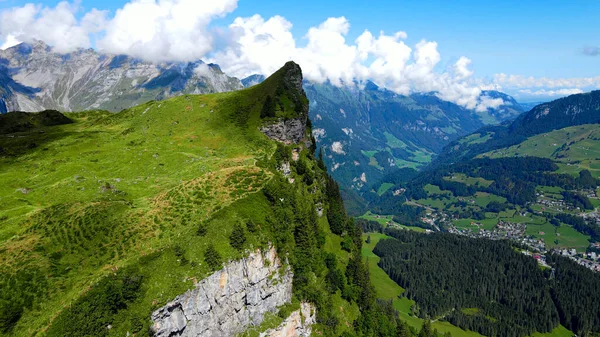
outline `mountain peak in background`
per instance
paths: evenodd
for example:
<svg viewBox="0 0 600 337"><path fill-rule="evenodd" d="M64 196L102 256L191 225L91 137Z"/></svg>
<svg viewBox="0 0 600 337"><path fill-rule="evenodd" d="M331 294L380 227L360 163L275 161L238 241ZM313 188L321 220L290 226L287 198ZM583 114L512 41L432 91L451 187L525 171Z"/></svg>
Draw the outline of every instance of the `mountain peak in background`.
<svg viewBox="0 0 600 337"><path fill-rule="evenodd" d="M62 111L73 111L95 109L118 111L151 100L158 100L182 94L197 94L230 91L243 88L240 81L223 73L218 65L206 64L202 61L190 62L166 62L155 64L124 55L103 54L91 49L80 49L72 53L62 54L54 52L52 48L40 41L31 44L25 43L0 51L0 112L17 110L24 111L37 111L45 109L54 109Z"/></svg>

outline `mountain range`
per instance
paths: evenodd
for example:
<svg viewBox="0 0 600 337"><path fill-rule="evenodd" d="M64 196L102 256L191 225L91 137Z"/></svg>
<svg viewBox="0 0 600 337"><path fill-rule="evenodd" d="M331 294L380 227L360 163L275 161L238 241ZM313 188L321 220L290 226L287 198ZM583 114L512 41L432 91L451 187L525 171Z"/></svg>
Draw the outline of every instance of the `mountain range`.
<svg viewBox="0 0 600 337"><path fill-rule="evenodd" d="M368 82L360 86L337 87L328 82L320 84L304 80L303 85L310 103L310 117L314 125L313 133L320 149L324 150L324 159L334 177L345 191L358 194L370 191L386 176L401 168L417 169L427 164L449 143L486 125L500 123L514 118L525 110L511 96L495 91L483 91L481 96L493 99L500 98L505 102L499 107L485 111L470 110L439 98L433 92L403 96ZM67 54L56 53L47 45L40 41L30 44L24 43L0 52L0 112L17 110L36 111L51 109L62 111L103 110L115 112L152 100L160 100L177 95L234 91L260 83L266 78L261 75L253 75L241 80L225 75L217 65L201 62L153 64L123 55L102 54L92 49L83 49Z"/></svg>
<svg viewBox="0 0 600 337"><path fill-rule="evenodd" d="M240 81L223 73L217 65L206 64L201 61L184 63L167 62L158 64L143 61L124 55L101 54L92 49L83 49L67 54L53 53L52 48L40 41L31 44L25 43L0 51L0 112L15 111L38 111L46 109L55 109L61 111L78 111L96 109L116 112L152 100L159 100L183 94L195 94L231 91L243 88Z"/></svg>

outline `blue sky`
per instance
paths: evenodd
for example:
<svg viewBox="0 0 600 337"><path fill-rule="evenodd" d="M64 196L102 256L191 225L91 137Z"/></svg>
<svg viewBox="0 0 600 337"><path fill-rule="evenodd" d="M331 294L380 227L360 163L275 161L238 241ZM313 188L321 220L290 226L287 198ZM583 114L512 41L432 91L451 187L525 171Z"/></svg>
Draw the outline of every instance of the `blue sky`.
<svg viewBox="0 0 600 337"><path fill-rule="evenodd" d="M583 55L581 51L585 46L600 46L600 1L556 0L540 0L468 1L463 0L415 1L382 0L374 1L355 0L345 1L267 1L239 2L238 15L250 15L260 12L263 16L282 15L293 22L298 35L330 16L346 16L352 25L350 37L359 35L365 29L390 32L401 30L408 33L408 41L416 43L422 38L439 42L440 53L447 59L456 59L463 55L473 59L475 72L487 77L499 72L540 77L581 77L600 75L600 57L595 58Z"/></svg>
<svg viewBox="0 0 600 337"><path fill-rule="evenodd" d="M599 77L600 73L600 55L594 56L586 55L583 50L594 50L600 46L600 1L591 0L499 1L408 1L390 0L368 1L361 0L329 1L305 0L301 1L239 0L236 9L223 17L212 20L209 27L226 27L237 17L247 17L258 14L267 19L276 15L282 16L294 26L291 30L298 46L303 47L308 41L303 38L309 29L317 26L328 18L344 16L351 25L345 39L350 43L366 30L377 36L382 29L387 35L402 30L409 36L403 42L412 48L423 39L436 42L441 59L435 68L442 70L452 66L463 55L472 61L470 67L478 78L492 80L495 74L520 75L528 77L558 79ZM93 8L109 10L109 18L128 1L81 0L82 9L75 15L80 18L83 14ZM525 100L547 99L544 95L533 96L522 92L522 87L504 90ZM24 5L31 1L11 0L0 0L0 10ZM54 8L59 1L42 1L33 2Z"/></svg>

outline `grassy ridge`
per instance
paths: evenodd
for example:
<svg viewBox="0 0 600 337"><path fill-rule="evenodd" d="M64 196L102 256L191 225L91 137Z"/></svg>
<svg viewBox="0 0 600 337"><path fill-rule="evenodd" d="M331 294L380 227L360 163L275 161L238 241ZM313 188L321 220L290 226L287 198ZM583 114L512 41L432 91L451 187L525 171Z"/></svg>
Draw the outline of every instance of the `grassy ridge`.
<svg viewBox="0 0 600 337"><path fill-rule="evenodd" d="M257 164L266 161L275 146L258 131L259 113L251 114L254 96L251 90L239 92L202 96L182 96L162 102L152 102L115 114L96 112L68 115L76 123L50 127L42 126L29 131L3 136L0 141L4 154L0 159L0 241L0 272L3 289L26 275L45 275L37 288L28 283L21 283L26 308L15 330L19 334L29 335L46 327L53 318L103 276L147 256L156 256L146 262L147 270L164 270L162 277L144 275L154 280L145 293L159 295L154 298L142 298L138 305L147 309L166 301L193 284L193 275L202 276L210 270L201 263L172 268L174 257L172 248L175 243L192 256L202 256L203 240L194 237L198 224L207 221L211 238L224 258L234 258L240 254L229 247L227 236L236 219L268 213L263 201L253 199L252 194L260 189L273 173ZM241 202L234 213L220 210L237 201Z"/></svg>
<svg viewBox="0 0 600 337"><path fill-rule="evenodd" d="M104 333L117 336L139 331L149 324L149 313L189 288L213 270L203 261L208 244L214 245L223 261L241 257L243 253L231 247L228 238L234 226L251 220L260 230L247 234L246 247L263 247L272 239L264 227L273 210L261 191L276 173L271 157L277 146L258 130L263 121L260 116L265 97L272 96L277 103L275 118L295 118L305 114L306 98L290 84L289 78L301 76L299 69L287 66L260 85L242 91L201 96L187 95L159 102L150 102L115 114L99 111L68 114L70 124L60 125L36 122L0 136L0 296L0 312L8 319L1 322L0 333L12 331L16 336L55 333L49 327L53 321L65 326L72 324L60 314L84 297L104 307L102 315L112 315L113 329ZM134 283L135 291L111 289L124 296L120 302L106 303L92 289L103 289L100 280L114 274L125 289ZM322 197L320 190L298 192L313 205ZM291 186L294 191L308 188L301 181ZM309 149L304 149L299 155L306 163ZM205 230L198 236L200 226Z"/></svg>
<svg viewBox="0 0 600 337"><path fill-rule="evenodd" d="M584 125L569 127L534 136L519 144L507 148L491 151L480 155L479 157L484 157L495 158L517 156L533 156L553 159L559 164L560 172L575 174L582 170L587 169L596 177L600 177L600 129L597 124L588 124Z"/></svg>

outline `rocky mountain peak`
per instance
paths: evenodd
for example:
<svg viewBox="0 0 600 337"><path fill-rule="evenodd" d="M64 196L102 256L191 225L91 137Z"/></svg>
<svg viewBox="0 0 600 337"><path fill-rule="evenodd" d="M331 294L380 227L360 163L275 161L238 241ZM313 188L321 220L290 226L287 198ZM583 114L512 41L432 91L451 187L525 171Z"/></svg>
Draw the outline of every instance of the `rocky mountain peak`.
<svg viewBox="0 0 600 337"><path fill-rule="evenodd" d="M200 94L238 90L243 87L239 79L225 75L215 63L207 65L199 60L195 62L165 62L158 64L137 59L124 55L117 55L100 53L92 49L80 49L71 53L63 54L56 52L42 41L35 41L31 43L22 43L6 50L0 51L0 75L6 78L0 78L0 113L17 110L30 112L51 109L62 111L75 111L95 109L117 111L152 100L160 100L182 94Z"/></svg>
<svg viewBox="0 0 600 337"><path fill-rule="evenodd" d="M263 105L261 111L261 117L264 121L261 131L271 138L284 143L299 143L305 136L307 126L309 105L307 96L302 86L303 77L301 67L294 62L290 61L259 85L252 90L261 91L264 98Z"/></svg>

